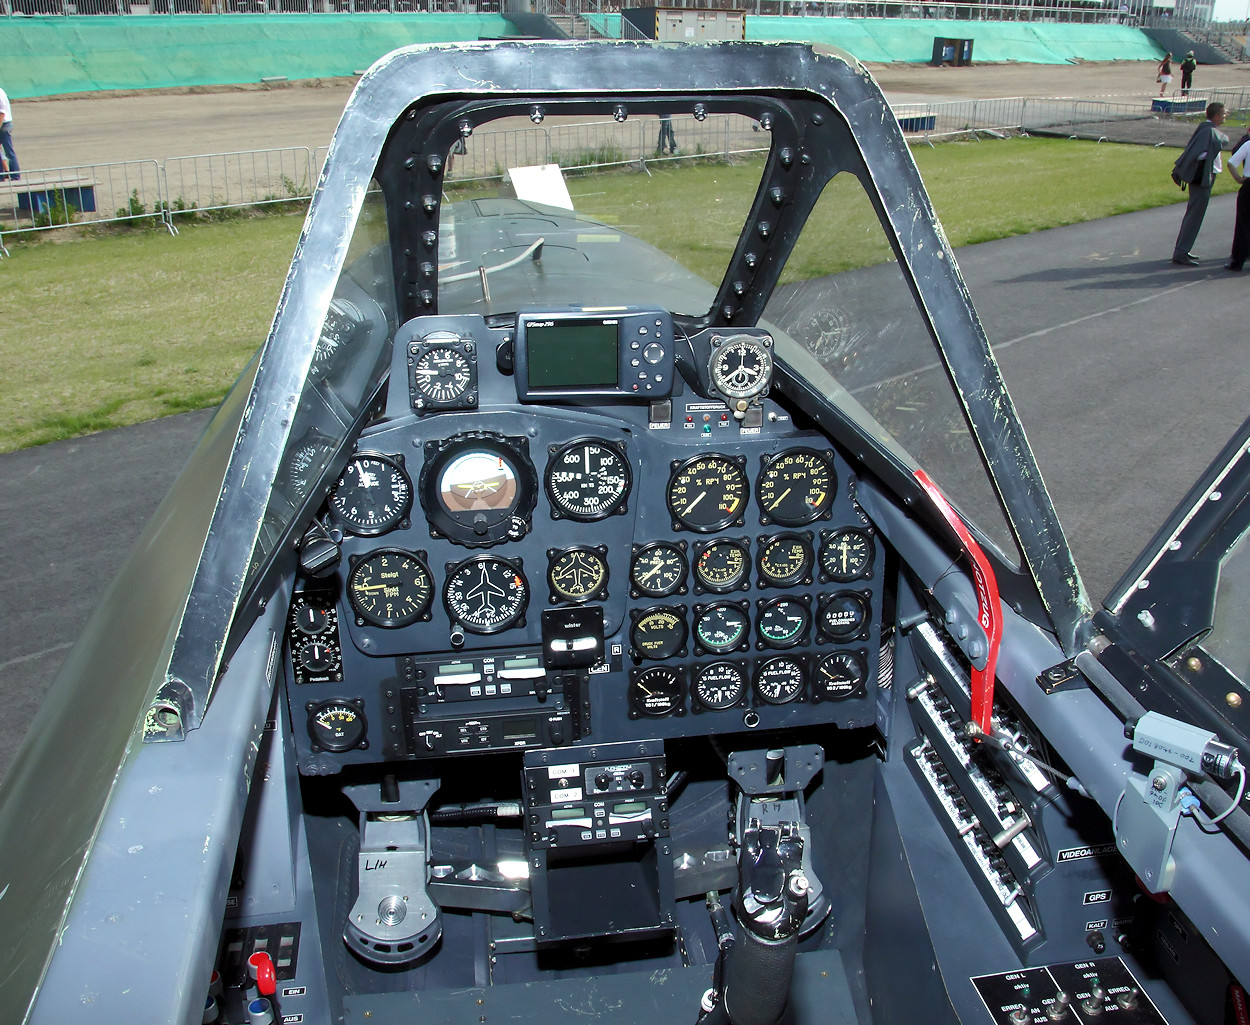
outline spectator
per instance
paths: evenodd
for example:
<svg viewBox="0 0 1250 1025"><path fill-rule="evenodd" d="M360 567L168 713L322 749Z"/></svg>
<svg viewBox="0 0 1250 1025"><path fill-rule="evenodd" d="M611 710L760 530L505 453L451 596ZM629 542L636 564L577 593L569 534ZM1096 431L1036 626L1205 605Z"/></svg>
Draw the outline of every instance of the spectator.
<svg viewBox="0 0 1250 1025"><path fill-rule="evenodd" d="M1190 50L1180 65L1181 77L1181 89L1182 97L1187 97L1192 86L1193 76L1197 66L1197 62L1194 55L1194 51Z"/></svg>
<svg viewBox="0 0 1250 1025"><path fill-rule="evenodd" d="M1189 197L1172 256L1172 264L1197 265L1200 260L1190 252L1200 230L1215 179L1221 169L1220 151L1229 141L1218 129L1226 117L1223 103L1213 102L1206 107L1206 120L1196 128L1183 152L1174 164L1173 179L1187 184Z"/></svg>
<svg viewBox="0 0 1250 1025"><path fill-rule="evenodd" d="M5 172L0 174L0 179L20 180L20 169L17 156L12 142L12 128L13 122L10 102L4 90L0 88L0 148L3 152L7 168Z"/></svg>

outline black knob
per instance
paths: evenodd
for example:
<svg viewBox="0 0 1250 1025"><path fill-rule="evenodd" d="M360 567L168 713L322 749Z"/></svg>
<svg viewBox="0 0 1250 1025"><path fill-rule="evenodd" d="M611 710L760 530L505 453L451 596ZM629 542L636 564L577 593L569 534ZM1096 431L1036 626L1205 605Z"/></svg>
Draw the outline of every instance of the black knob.
<svg viewBox="0 0 1250 1025"><path fill-rule="evenodd" d="M595 784L598 789L603 790L607 790L611 783L611 777L606 773L600 773L595 778Z"/></svg>
<svg viewBox="0 0 1250 1025"><path fill-rule="evenodd" d="M645 781L644 773L639 769L634 769L629 774L629 783L635 788L643 788Z"/></svg>

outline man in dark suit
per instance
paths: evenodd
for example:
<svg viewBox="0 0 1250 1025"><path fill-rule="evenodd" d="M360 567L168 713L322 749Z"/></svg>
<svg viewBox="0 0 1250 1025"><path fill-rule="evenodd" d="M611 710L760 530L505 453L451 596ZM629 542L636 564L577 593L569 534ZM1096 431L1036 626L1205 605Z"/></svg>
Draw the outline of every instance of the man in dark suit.
<svg viewBox="0 0 1250 1025"><path fill-rule="evenodd" d="M1188 185L1189 198L1172 256L1172 264L1197 265L1200 260L1190 252L1200 230L1216 175L1221 171L1220 150L1229 143L1227 137L1218 130L1225 117L1224 104L1213 102L1206 107L1206 120L1196 128L1185 149L1174 164L1173 179Z"/></svg>

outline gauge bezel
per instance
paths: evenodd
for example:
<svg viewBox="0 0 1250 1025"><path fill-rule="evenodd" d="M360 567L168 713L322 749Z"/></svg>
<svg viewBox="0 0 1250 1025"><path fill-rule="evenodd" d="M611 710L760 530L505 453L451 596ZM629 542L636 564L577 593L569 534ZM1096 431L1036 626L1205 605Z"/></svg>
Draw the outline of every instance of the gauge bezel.
<svg viewBox="0 0 1250 1025"><path fill-rule="evenodd" d="M788 594L757 601L754 632L757 649L786 650L806 643L809 636L812 622L812 616L808 596ZM803 612L803 625L792 637L779 641L765 636L761 631L765 618L770 610L786 604L793 604Z"/></svg>
<svg viewBox="0 0 1250 1025"><path fill-rule="evenodd" d="M599 436L588 436L551 446L549 458L543 474L544 487L550 504L551 519L568 519L580 522L596 522L614 515L624 515L628 510L628 500L632 491L633 475L627 450L624 445ZM620 464L624 483L621 492L602 511L590 512L574 511L565 502L553 478L553 472L561 458L568 450L592 444L600 446L613 454Z"/></svg>
<svg viewBox="0 0 1250 1025"><path fill-rule="evenodd" d="M790 704L804 699L808 684L808 676L806 660L801 656L782 654L762 659L757 663L752 678L752 691L765 704L777 706ZM760 687L761 681L770 666L778 665L783 663L797 665L800 683L797 689L785 696L769 697Z"/></svg>
<svg viewBox="0 0 1250 1025"><path fill-rule="evenodd" d="M838 702L864 696L867 691L868 676L867 653L861 650L849 650L841 649L830 652L820 659L812 670L811 688L813 701ZM821 684L823 669L829 662L852 659L859 674L859 682L855 687L843 694L831 695Z"/></svg>
<svg viewBox="0 0 1250 1025"><path fill-rule="evenodd" d="M359 625L369 625L386 629L399 628L416 622L429 620L434 588L434 581L424 551L410 551L398 548L378 548L352 559L350 569L344 582L344 590ZM380 616L363 607L354 588L355 578L361 567L377 558L391 555L398 556L416 564L425 574L425 596L418 611L397 617Z"/></svg>
<svg viewBox="0 0 1250 1025"><path fill-rule="evenodd" d="M817 520L830 518L838 491L838 479L836 459L832 450L822 450L801 446L786 449L780 452L762 457L761 467L754 484L754 496L760 511L759 521L763 525L776 524L786 527L799 527ZM824 464L829 474L829 486L824 498L819 505L813 507L808 502L807 511L798 516L778 515L766 509L762 492L764 480L777 464L798 456L810 456Z"/></svg>
<svg viewBox="0 0 1250 1025"><path fill-rule="evenodd" d="M875 532L865 527L847 526L828 530L820 530L820 543L817 552L817 563L822 581L846 583L861 579L866 579L872 576L875 562ZM825 563L823 554L837 536L845 534L854 534L860 536L866 544L867 555L862 568L852 573L843 573L831 572Z"/></svg>
<svg viewBox="0 0 1250 1025"><path fill-rule="evenodd" d="M756 557L755 562L759 587L785 588L811 583L816 556L811 532L785 531L770 535L761 535L756 542ZM798 542L803 547L805 554L803 565L796 571L784 577L775 575L766 571L765 558L771 546L784 541Z"/></svg>
<svg viewBox="0 0 1250 1025"><path fill-rule="evenodd" d="M750 502L750 481L746 471L746 456L728 456L718 452L706 452L693 455L681 460L674 460L670 465L670 475L665 491L666 504L673 521L673 530L686 530L701 534L713 533L731 526L743 524L745 512ZM741 500L732 512L725 512L723 500L717 506L724 515L713 521L699 523L686 518L688 514L679 513L674 506L673 489L679 478L686 474L701 461L717 461L723 464L727 475L731 475L741 480Z"/></svg>
<svg viewBox="0 0 1250 1025"><path fill-rule="evenodd" d="M867 633L872 617L871 593L845 589L833 593L819 596L816 620L819 639L834 643L846 643L862 638ZM862 618L852 629L840 630L830 630L825 620L825 612L836 600L852 598L864 609Z"/></svg>
<svg viewBox="0 0 1250 1025"><path fill-rule="evenodd" d="M610 572L607 556L608 550L607 546L575 545L560 549L547 549L548 563L546 577L549 590L549 601L553 604L561 603L582 604L603 599L608 596L607 588ZM555 579L555 571L560 560L575 554L588 555L597 561L603 570L597 586L579 596L572 596L560 588Z"/></svg>
<svg viewBox="0 0 1250 1025"><path fill-rule="evenodd" d="M524 537L530 531L538 487L537 474L528 453L528 441L522 437L510 437L487 431L468 431L441 440L427 442L424 449L425 459L419 479L418 492L433 537L443 537L455 544L470 548L485 548ZM506 511L492 510L498 514L484 526L460 519L466 513L454 513L443 504L440 492L440 482L446 469L456 460L475 452L491 453L510 464L516 487L514 500Z"/></svg>
<svg viewBox="0 0 1250 1025"><path fill-rule="evenodd" d="M442 600L450 621L468 632L481 636L489 636L516 627L523 627L526 623L526 618L530 596L530 586L524 572L523 563L520 558L506 558L494 555L479 555L454 563L448 563L445 568L446 576L442 590ZM457 577L476 566L488 563L493 563L509 568L520 581L520 596L515 609L497 623L483 623L459 615L453 607L450 597L450 592Z"/></svg>
<svg viewBox="0 0 1250 1025"><path fill-rule="evenodd" d="M436 331L409 343L407 356L410 405L419 415L437 411L476 407L478 400L477 348L474 341L450 331ZM455 353L464 361L468 370L468 379L464 387L450 398L440 399L428 394L418 382L417 371L418 364L429 355L441 350Z"/></svg>
<svg viewBox="0 0 1250 1025"><path fill-rule="evenodd" d="M697 711L722 711L742 706L745 702L751 683L750 677L742 663L726 660L719 660L715 662L697 665L694 670L691 685L692 710ZM731 671L737 676L738 686L735 698L729 701L709 702L704 698L701 688L704 677L712 671L724 668Z"/></svg>
<svg viewBox="0 0 1250 1025"><path fill-rule="evenodd" d="M752 564L749 537L721 537L697 541L691 547L691 570L696 594L707 593L726 594L749 589ZM718 583L706 579L700 571L700 562L707 553L718 546L722 546L737 549L741 552L742 564L740 575L729 583Z"/></svg>
<svg viewBox="0 0 1250 1025"><path fill-rule="evenodd" d="M719 601L703 605L694 605L693 610L691 633L695 655L708 654L721 655L736 651L746 651L751 649L752 627L748 602ZM699 625L703 616L720 609L731 609L741 614L744 625L743 633L738 640L732 644L724 646L711 646L704 642L699 632Z"/></svg>
<svg viewBox="0 0 1250 1025"><path fill-rule="evenodd" d="M655 665L630 670L627 693L628 713L630 719L645 718L657 719L672 716L681 716L685 714L686 679L684 671L679 667L668 665ZM650 677L667 677L675 692L670 695L671 704L662 711L647 711L645 705L645 699L639 700L638 689L643 679Z"/></svg>
<svg viewBox="0 0 1250 1025"><path fill-rule="evenodd" d="M413 483L407 472L402 454L391 455L376 451L362 450L353 454L339 475L327 498L327 505L335 521L352 534L359 537L373 537L382 535L396 528L408 525L413 496ZM402 481L405 493L398 505L380 521L372 524L361 522L344 511L337 502L340 485L344 483L349 470L353 465L370 461L386 464L397 478Z"/></svg>
<svg viewBox="0 0 1250 1025"><path fill-rule="evenodd" d="M686 582L689 575L689 562L686 555L686 541L656 541L633 547L631 555L630 570L630 593L633 598L647 597L652 598L663 598L675 594L686 594L688 589ZM637 576L638 561L647 553L661 548L671 550L680 563L681 572L674 584L662 590L650 589L639 583Z"/></svg>
<svg viewBox="0 0 1250 1025"><path fill-rule="evenodd" d="M363 709L363 702L357 699L331 698L322 701L309 708L306 721L306 728L313 750L339 754L368 747L368 722ZM336 741L329 743L313 732L313 725L317 717L337 706L351 709L357 718L359 725L359 736L349 741Z"/></svg>
<svg viewBox="0 0 1250 1025"><path fill-rule="evenodd" d="M630 626L629 637L631 657L637 661L662 661L676 657L683 657L687 654L686 644L689 638L689 628L686 618L685 606L657 605L637 610L630 610ZM666 645L663 654L648 654L639 647L636 641L636 633L641 623L652 615L670 614L677 620L677 639Z"/></svg>
<svg viewBox="0 0 1250 1025"><path fill-rule="evenodd" d="M712 388L727 400L745 399L751 400L767 392L770 387L774 365L772 350L772 338L767 335L759 336L738 332L713 338L708 363L708 376ZM747 387L736 387L726 381L720 363L721 358L733 345L747 344L759 352L761 366L759 379Z"/></svg>

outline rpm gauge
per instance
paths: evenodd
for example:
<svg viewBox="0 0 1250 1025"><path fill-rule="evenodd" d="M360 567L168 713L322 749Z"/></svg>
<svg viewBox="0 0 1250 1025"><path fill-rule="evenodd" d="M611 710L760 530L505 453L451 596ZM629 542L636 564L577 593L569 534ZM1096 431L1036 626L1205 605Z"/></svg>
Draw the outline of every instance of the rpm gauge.
<svg viewBox="0 0 1250 1025"><path fill-rule="evenodd" d="M786 526L799 526L829 514L836 492L836 475L831 453L799 448L784 452L764 465L756 482L756 494L760 509L761 524L773 522Z"/></svg>
<svg viewBox="0 0 1250 1025"><path fill-rule="evenodd" d="M576 546L560 551L550 550L547 575L552 601L583 602L597 600L604 595L609 573L605 548L593 548L585 546Z"/></svg>
<svg viewBox="0 0 1250 1025"><path fill-rule="evenodd" d="M350 604L361 622L385 628L400 627L421 619L428 611L432 590L432 579L422 557L395 549L379 549L364 556L353 565L345 586Z"/></svg>
<svg viewBox="0 0 1250 1025"><path fill-rule="evenodd" d="M636 548L631 563L630 578L634 596L663 597L683 589L688 569L687 559L681 547L667 542L655 542Z"/></svg>
<svg viewBox="0 0 1250 1025"><path fill-rule="evenodd" d="M621 448L603 439L587 438L564 444L552 454L545 473L545 485L552 507L552 515L585 522L595 521L623 511L632 485L632 475L627 457Z"/></svg>
<svg viewBox="0 0 1250 1025"><path fill-rule="evenodd" d="M711 710L724 710L740 704L744 698L747 686L747 677L742 667L735 663L723 661L701 666L697 669L693 692L695 699L701 707Z"/></svg>
<svg viewBox="0 0 1250 1025"><path fill-rule="evenodd" d="M528 584L519 561L486 556L467 560L449 569L443 592L444 603L451 620L470 632L484 635L493 634L523 623L529 596Z"/></svg>
<svg viewBox="0 0 1250 1025"><path fill-rule="evenodd" d="M413 486L398 458L369 453L355 456L347 465L329 497L329 506L336 518L351 532L360 536L376 536L388 531L405 521L411 504Z"/></svg>
<svg viewBox="0 0 1250 1025"><path fill-rule="evenodd" d="M740 521L748 498L749 485L741 461L718 454L696 455L676 465L670 477L667 489L667 504L674 518L674 529L686 529L702 533L715 531Z"/></svg>

